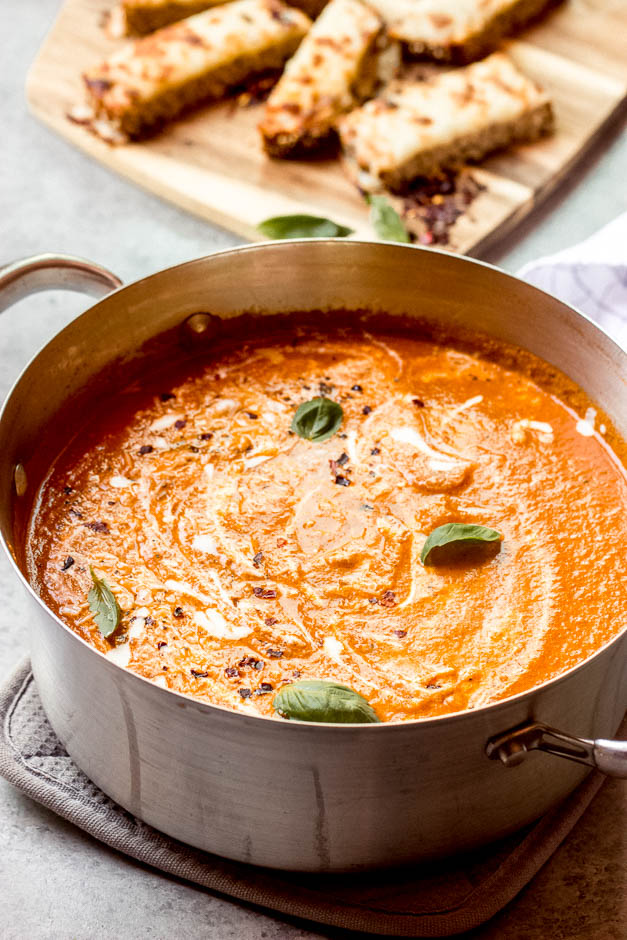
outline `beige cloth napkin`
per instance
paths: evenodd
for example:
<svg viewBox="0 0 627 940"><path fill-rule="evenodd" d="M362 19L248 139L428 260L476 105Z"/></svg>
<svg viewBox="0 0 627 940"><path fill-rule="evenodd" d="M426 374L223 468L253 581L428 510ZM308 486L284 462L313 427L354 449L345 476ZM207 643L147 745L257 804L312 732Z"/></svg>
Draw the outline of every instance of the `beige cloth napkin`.
<svg viewBox="0 0 627 940"><path fill-rule="evenodd" d="M328 925L377 935L411 937L443 937L461 933L485 922L506 905L529 882L571 830L598 790L604 778L592 772L564 804L521 833L471 854L440 862L370 874L321 876L272 871L230 861L192 849L156 831L115 804L81 772L61 746L45 716L28 662L24 661L0 688L0 774L24 793L108 845L148 865L208 889L285 914Z"/></svg>

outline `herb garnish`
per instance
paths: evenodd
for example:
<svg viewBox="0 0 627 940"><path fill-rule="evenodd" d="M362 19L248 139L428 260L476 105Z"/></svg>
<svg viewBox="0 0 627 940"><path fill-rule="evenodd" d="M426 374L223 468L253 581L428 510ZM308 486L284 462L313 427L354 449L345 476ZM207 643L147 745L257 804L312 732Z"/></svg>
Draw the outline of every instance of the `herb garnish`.
<svg viewBox="0 0 627 940"><path fill-rule="evenodd" d="M346 686L332 682L317 680L303 680L283 687L273 699L273 707L282 717L293 720L332 723L373 723L380 722L374 710L363 696Z"/></svg>
<svg viewBox="0 0 627 940"><path fill-rule="evenodd" d="M302 214L295 214L269 218L260 223L257 227L258 231L272 239L308 238L319 237L345 237L353 233L351 229L336 223L324 217L318 217Z"/></svg>
<svg viewBox="0 0 627 940"><path fill-rule="evenodd" d="M335 434L341 425L343 418L343 410L340 404L327 398L317 397L300 405L295 413L290 429L302 438L315 442L321 442L327 440Z"/></svg>
<svg viewBox="0 0 627 940"><path fill-rule="evenodd" d="M421 552L420 559L423 565L444 565L464 559L468 557L478 558L497 553L500 549L502 537L500 533L491 528L479 525L455 523L450 523L437 527L427 538Z"/></svg>
<svg viewBox="0 0 627 940"><path fill-rule="evenodd" d="M97 577L91 565L90 572L93 584L88 593L88 602L95 621L101 633L105 637L111 636L118 626L121 618L121 611L117 601L106 581Z"/></svg>
<svg viewBox="0 0 627 940"><path fill-rule="evenodd" d="M405 227L401 218L385 197L378 195L371 195L366 198L370 206L370 221L377 235L384 240L406 243L411 241L410 236Z"/></svg>

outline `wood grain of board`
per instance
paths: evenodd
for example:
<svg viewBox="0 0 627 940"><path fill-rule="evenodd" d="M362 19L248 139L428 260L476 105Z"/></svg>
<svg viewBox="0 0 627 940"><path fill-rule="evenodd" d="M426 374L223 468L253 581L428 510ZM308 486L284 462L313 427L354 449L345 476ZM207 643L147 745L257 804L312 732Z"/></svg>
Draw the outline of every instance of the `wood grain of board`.
<svg viewBox="0 0 627 940"><path fill-rule="evenodd" d="M339 160L273 161L262 152L257 128L262 106L238 107L232 100L200 108L174 123L148 141L112 147L66 118L69 110L84 99L80 73L109 54L125 40L109 40L102 28L103 17L114 0L66 0L30 71L27 83L27 99L34 114L57 132L101 162L155 194L249 239L260 239L255 226L270 215L305 213L327 216L354 229L356 238L374 238L364 201L345 176ZM548 17L505 46L524 71L548 89L555 107L558 128L554 136L493 155L472 172L485 188L451 229L448 250L477 255L488 248L534 208L590 150L605 128L616 119L627 101L627 57L624 50L627 33L627 2L623 0L568 0Z"/></svg>

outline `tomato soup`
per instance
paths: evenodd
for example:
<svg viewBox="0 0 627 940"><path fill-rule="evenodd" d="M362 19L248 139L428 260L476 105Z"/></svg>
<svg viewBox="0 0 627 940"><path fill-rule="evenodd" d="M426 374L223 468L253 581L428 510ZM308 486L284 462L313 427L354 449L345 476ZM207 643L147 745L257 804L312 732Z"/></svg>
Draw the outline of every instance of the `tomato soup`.
<svg viewBox="0 0 627 940"><path fill-rule="evenodd" d="M471 345L396 327L392 320L342 326L297 324L220 340L201 360L127 389L64 448L42 486L30 523L27 559L32 582L48 606L80 636L117 663L161 685L211 703L278 719L274 698L286 686L310 679L344 684L367 701L380 721L417 719L475 708L529 689L565 671L613 638L627 623L623 554L627 538L627 487L624 469L609 443L610 426L569 380L530 355L488 343ZM494 533L492 550L424 556L425 542L442 527L479 526Z"/></svg>

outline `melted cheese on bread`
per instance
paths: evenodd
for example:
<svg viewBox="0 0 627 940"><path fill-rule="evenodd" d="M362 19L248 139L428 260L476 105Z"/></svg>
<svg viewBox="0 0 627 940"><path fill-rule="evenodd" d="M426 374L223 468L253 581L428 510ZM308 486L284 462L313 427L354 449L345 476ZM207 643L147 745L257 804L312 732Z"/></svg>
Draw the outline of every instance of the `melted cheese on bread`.
<svg viewBox="0 0 627 940"><path fill-rule="evenodd" d="M283 75L270 96L260 128L266 149L275 156L284 156L296 148L311 147L328 134L338 116L354 107L373 93L378 79L377 62L383 30L382 20L372 8L359 0L331 0L285 68Z"/></svg>
<svg viewBox="0 0 627 940"><path fill-rule="evenodd" d="M371 190L386 187L398 190L418 176L432 176L440 170L468 159L478 159L489 151L521 139L531 139L551 127L552 113L547 96L533 81L521 73L505 54L497 53L478 63L438 75L429 81L398 81L390 84L383 95L342 118L339 127L342 145L362 187Z"/></svg>
<svg viewBox="0 0 627 940"><path fill-rule="evenodd" d="M96 113L128 136L138 136L162 121L174 117L186 108L205 100L219 98L230 88L267 69L279 68L294 51L311 25L311 21L300 11L287 6L278 0L235 0L176 23L125 46L83 77Z"/></svg>

